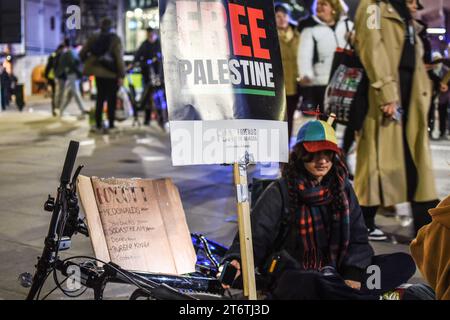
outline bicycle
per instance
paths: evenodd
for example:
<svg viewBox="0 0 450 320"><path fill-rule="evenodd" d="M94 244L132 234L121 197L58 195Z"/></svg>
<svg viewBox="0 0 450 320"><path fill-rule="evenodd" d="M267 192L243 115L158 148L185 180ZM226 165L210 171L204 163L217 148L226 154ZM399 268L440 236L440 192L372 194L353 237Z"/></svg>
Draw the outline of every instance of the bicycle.
<svg viewBox="0 0 450 320"><path fill-rule="evenodd" d="M43 287L51 274L57 286L45 295L43 300L58 289L67 296L73 298L81 296L89 288L94 290L94 299L103 300L105 287L109 283L131 284L137 288L130 296L130 300L147 299L168 300L227 299L224 295L224 290L216 277L219 266L218 260L222 258L226 252L227 248L198 234L190 234L197 255L196 272L186 275L179 276L151 273L145 273L126 271L115 263L102 261L94 257L84 256L75 256L64 259L59 258L59 252L70 249L72 236L79 233L89 237L89 232L86 224L79 216L79 211L76 180L84 166L80 165L71 177L79 146L79 142L71 141L66 156L56 198L49 196L44 206L44 210L52 212L52 216L48 232L44 242L44 248L42 254L38 259L34 276L28 273L21 274L19 278L23 287L30 287L26 300L39 300ZM79 271L81 288L74 291L63 289L62 284L73 276L76 270ZM67 277L62 281L58 281L58 272ZM82 258L83 262L74 262Z"/></svg>
<svg viewBox="0 0 450 320"><path fill-rule="evenodd" d="M139 119L139 111L145 111L144 125L149 125L153 113L155 115L155 119L162 130L167 131L168 118L167 105L165 93L164 80L162 68L162 61L160 55L146 62L146 66L148 69L149 78L144 87L139 99L136 89L131 78L132 71L134 70L134 64L132 64L127 68L128 92L133 109L134 118L133 125L141 126ZM154 68L158 68L157 72Z"/></svg>

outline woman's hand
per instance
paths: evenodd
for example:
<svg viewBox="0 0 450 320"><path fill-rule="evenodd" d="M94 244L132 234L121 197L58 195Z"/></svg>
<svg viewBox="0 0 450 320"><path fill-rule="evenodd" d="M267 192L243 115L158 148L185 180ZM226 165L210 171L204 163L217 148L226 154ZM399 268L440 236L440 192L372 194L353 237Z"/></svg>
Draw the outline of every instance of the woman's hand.
<svg viewBox="0 0 450 320"><path fill-rule="evenodd" d="M448 91L448 85L443 83L441 83L440 86L440 90L443 94L444 93Z"/></svg>
<svg viewBox="0 0 450 320"><path fill-rule="evenodd" d="M306 76L304 76L304 77L300 79L299 84L302 86L307 86L311 84L312 82L310 78Z"/></svg>
<svg viewBox="0 0 450 320"><path fill-rule="evenodd" d="M380 107L381 111L384 113L385 117L390 118L392 118L396 112L398 106L397 102L393 102L388 104L387 104Z"/></svg>
<svg viewBox="0 0 450 320"><path fill-rule="evenodd" d="M433 69L434 67L434 65L432 64L425 64L425 67L426 71L429 71Z"/></svg>
<svg viewBox="0 0 450 320"><path fill-rule="evenodd" d="M360 290L361 288L361 282L359 282L351 280L345 280L345 284L350 287L356 290Z"/></svg>
<svg viewBox="0 0 450 320"><path fill-rule="evenodd" d="M240 270L241 269L239 261L235 260L232 260L230 263L230 265L237 269L236 276L235 274L235 279L239 277L241 273ZM222 284L222 287L225 289L230 289L230 286L228 285ZM216 277L219 278L221 274L221 271L220 270Z"/></svg>
<svg viewBox="0 0 450 320"><path fill-rule="evenodd" d="M353 46L355 43L356 36L355 32L351 31L347 32L346 31L345 37L346 41L351 45Z"/></svg>

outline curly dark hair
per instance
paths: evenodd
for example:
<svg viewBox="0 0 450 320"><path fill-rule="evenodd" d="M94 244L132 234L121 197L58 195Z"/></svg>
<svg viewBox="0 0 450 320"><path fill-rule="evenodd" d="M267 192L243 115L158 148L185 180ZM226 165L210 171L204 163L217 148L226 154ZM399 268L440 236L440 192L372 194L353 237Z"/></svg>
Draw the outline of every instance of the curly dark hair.
<svg viewBox="0 0 450 320"><path fill-rule="evenodd" d="M307 170L304 165L304 159L312 158L312 154L305 149L302 143L298 143L293 149L289 158L289 162L283 166L282 173L283 178L286 180L288 186L290 209L291 213L295 213L295 207L298 203L297 184L300 178L315 179ZM337 209L340 209L344 206L341 195L345 188L345 184L342 184L337 177L337 174L348 176L348 171L346 166L342 160L343 156L342 152L340 153L334 153L332 161L332 167L329 173L323 178L322 183L327 185L331 191L334 199L332 206Z"/></svg>

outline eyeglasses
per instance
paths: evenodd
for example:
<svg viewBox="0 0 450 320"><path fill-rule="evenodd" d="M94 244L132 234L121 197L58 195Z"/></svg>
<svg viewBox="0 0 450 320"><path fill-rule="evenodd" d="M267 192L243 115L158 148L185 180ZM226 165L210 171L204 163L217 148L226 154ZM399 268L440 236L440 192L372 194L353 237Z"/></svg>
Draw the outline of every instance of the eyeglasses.
<svg viewBox="0 0 450 320"><path fill-rule="evenodd" d="M323 158L324 158L328 161L332 161L333 160L335 156L335 152L330 150L323 150L325 151L321 151L313 153L308 153L304 155L301 159L304 162L312 162L317 161Z"/></svg>

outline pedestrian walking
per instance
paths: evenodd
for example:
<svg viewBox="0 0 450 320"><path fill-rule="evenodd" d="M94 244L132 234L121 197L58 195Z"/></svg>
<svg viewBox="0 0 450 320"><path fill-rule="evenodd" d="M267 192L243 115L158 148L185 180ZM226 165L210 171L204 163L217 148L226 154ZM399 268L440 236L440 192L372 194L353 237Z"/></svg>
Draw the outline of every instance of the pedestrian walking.
<svg viewBox="0 0 450 320"><path fill-rule="evenodd" d="M96 110L95 115L97 131L103 129L103 108L104 102L107 102L109 128L104 129L115 129L115 112L118 87L122 86L125 75L125 68L123 59L122 44L120 38L113 32L112 25L112 21L108 18L104 18L101 23L100 32L92 36L83 47L80 53L80 56L84 62L84 68L83 73L86 75L93 75L95 78L97 89Z"/></svg>
<svg viewBox="0 0 450 320"><path fill-rule="evenodd" d="M60 116L63 116L65 110L73 98L74 98L80 110L82 118L83 116L88 113L85 109L83 101L80 90L80 80L82 75L81 70L81 62L77 51L70 45L70 41L66 39L63 50L59 58L59 66L63 71L65 79L64 90L63 98L60 107Z"/></svg>
<svg viewBox="0 0 450 320"><path fill-rule="evenodd" d="M300 83L303 99L303 110L310 109L314 110L318 107L323 114L324 110L323 104L326 87L329 82L333 59L337 47L344 48L347 43L347 36L353 28L353 24L348 18L341 0L316 0L316 7L314 15L302 22L302 28L298 56L298 63Z"/></svg>
<svg viewBox="0 0 450 320"><path fill-rule="evenodd" d="M432 69L430 71L433 76L433 97L429 113L429 134L431 139L435 139L432 135L433 131L434 131L436 119L435 118L436 107L437 107L439 118L439 133L438 140L447 140L448 107L450 102L450 93L448 90L443 92L441 90L441 81L444 81L444 76L450 70L442 65L444 63L437 63L432 65ZM440 60L444 57L438 52L433 52L433 60L435 61Z"/></svg>
<svg viewBox="0 0 450 320"><path fill-rule="evenodd" d="M11 78L5 67L0 63L0 92L1 108L4 112L9 105L10 101Z"/></svg>
<svg viewBox="0 0 450 320"><path fill-rule="evenodd" d="M51 89L51 97L52 115L56 117L57 101L56 96L57 92L56 90L57 84L57 80L55 72L56 66L60 56L65 46L61 44L48 58L44 74L44 76L47 80L47 84Z"/></svg>
<svg viewBox="0 0 450 320"><path fill-rule="evenodd" d="M140 104L141 104L140 109L145 110L144 125L150 125L151 119L151 114L154 109L154 105L153 96L157 88L162 85L163 75L161 45L157 31L150 27L146 29L148 38L144 41L136 52L133 65L135 64L139 64L141 70L143 85L143 92Z"/></svg>
<svg viewBox="0 0 450 320"><path fill-rule="evenodd" d="M375 216L379 206L387 207L410 201L413 215L415 232L430 221L427 210L436 206L437 197L431 159L427 129L427 118L431 94L431 84L422 57L422 44L416 32L417 25L412 17L405 0L362 0L358 7L355 20L356 32L356 47L369 79L369 109L361 133L357 148L357 160L355 178L355 192L362 207L371 240L386 240L386 235L375 225ZM379 27L369 28L367 24L369 17L368 10L369 6L378 6L380 14Z"/></svg>
<svg viewBox="0 0 450 320"><path fill-rule="evenodd" d="M298 99L298 66L297 62L298 56L298 50L300 39L300 34L296 29L295 23L291 18L291 9L286 3L275 3L275 16L281 53L286 94L287 119L288 123L288 134L290 139L292 134L294 113L297 107Z"/></svg>

